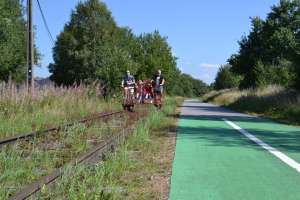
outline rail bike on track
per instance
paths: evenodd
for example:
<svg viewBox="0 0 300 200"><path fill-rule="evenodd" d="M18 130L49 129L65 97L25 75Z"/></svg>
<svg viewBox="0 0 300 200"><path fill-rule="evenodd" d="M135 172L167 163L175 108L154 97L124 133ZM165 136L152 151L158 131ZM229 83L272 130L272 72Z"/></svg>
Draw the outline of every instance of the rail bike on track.
<svg viewBox="0 0 300 200"><path fill-rule="evenodd" d="M124 110L126 110L132 112L134 111L135 99L135 88L132 84L131 86L124 87L122 104Z"/></svg>
<svg viewBox="0 0 300 200"><path fill-rule="evenodd" d="M136 83L134 78L130 73L128 70L127 73L124 77L122 81L123 94L122 103L123 109L132 112L134 111L134 107L136 103L141 104L152 104L159 109L162 107L163 88L165 81L163 77L160 70L158 70L157 74L153 76L154 77L150 80L146 80L144 81L140 80Z"/></svg>
<svg viewBox="0 0 300 200"><path fill-rule="evenodd" d="M160 85L154 87L154 93L153 91L154 95L154 100L153 102L154 106L158 108L159 110L162 106L162 93L163 87Z"/></svg>

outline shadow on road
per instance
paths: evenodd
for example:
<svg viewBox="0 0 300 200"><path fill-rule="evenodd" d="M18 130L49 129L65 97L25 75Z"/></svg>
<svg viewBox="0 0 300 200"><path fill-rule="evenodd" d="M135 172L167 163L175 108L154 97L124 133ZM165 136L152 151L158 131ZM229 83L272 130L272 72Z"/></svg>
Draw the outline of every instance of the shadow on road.
<svg viewBox="0 0 300 200"><path fill-rule="evenodd" d="M182 113L179 119L186 120L199 120L203 122L197 124L205 124L205 120L208 123L219 124L214 122L220 122L225 123L222 118L225 118L237 124L241 124L243 128L268 144L284 152L293 152L300 153L300 129L295 127L285 125L266 119L248 115L239 113L223 108L204 103L196 102L198 103L188 102L181 107ZM237 131L228 126L228 129L223 127L210 126L202 125L196 126L192 124L191 127L181 126L177 130L181 133L177 135L177 139L191 138L205 140L207 141L207 145L218 146L228 146L226 147L242 146L264 150L262 148L248 139Z"/></svg>

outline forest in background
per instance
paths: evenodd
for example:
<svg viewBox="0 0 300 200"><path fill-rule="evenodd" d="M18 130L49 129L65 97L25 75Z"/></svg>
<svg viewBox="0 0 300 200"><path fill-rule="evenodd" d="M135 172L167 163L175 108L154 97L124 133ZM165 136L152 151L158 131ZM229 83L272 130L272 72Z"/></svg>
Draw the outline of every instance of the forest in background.
<svg viewBox="0 0 300 200"><path fill-rule="evenodd" d="M122 27L118 26L111 13L103 2L96 0L87 0L89 1L79 2L75 9L71 13L70 19L65 25L62 32L57 37L53 50L53 58L54 62L50 64L48 68L51 73L50 79L58 86L70 86L82 84L91 84L96 82L106 87L108 92L112 94L120 90L120 82L127 69L130 70L135 77L142 80L151 78L157 69L161 69L166 80L166 87L167 91L170 95L189 96L198 96L207 92L208 88L205 83L181 72L177 66L177 58L173 56L171 48L167 41L167 38L162 36L157 30L151 33L145 33L137 35L128 27ZM8 1L0 1L0 81L6 82L10 79L18 83L24 82L26 78L26 29L25 10L22 6L20 0L12 0ZM41 57L36 47L36 55L35 60L37 64L40 61Z"/></svg>

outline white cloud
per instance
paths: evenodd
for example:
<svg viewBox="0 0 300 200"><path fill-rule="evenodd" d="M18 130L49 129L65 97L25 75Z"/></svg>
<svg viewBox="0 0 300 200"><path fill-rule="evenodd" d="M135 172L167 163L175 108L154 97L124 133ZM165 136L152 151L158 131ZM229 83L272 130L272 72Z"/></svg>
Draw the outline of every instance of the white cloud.
<svg viewBox="0 0 300 200"><path fill-rule="evenodd" d="M215 78L216 75L218 70L221 65L222 64L212 64L204 62L199 62L198 64L189 60L180 59L178 65L180 70L184 73L190 74L191 75L203 81L208 84L214 82Z"/></svg>
<svg viewBox="0 0 300 200"><path fill-rule="evenodd" d="M205 68L218 68L221 66L218 64L210 64L206 63L202 63L198 66Z"/></svg>

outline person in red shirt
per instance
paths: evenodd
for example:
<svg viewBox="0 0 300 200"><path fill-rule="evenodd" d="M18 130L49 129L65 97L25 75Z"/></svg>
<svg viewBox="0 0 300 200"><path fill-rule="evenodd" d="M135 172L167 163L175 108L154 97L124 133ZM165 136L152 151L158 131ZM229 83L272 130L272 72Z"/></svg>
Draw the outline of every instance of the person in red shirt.
<svg viewBox="0 0 300 200"><path fill-rule="evenodd" d="M144 83L144 91L145 99L148 100L150 99L150 103L152 103L153 94L152 91L152 85L150 80L145 80Z"/></svg>

